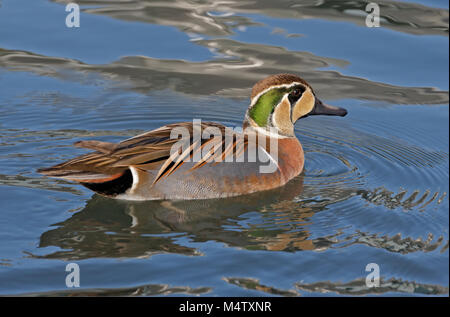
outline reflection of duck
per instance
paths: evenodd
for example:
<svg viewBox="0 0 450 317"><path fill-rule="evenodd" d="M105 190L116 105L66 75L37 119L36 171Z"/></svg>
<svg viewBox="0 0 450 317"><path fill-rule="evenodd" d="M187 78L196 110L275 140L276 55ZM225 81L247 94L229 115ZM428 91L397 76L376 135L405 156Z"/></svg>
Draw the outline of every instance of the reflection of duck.
<svg viewBox="0 0 450 317"><path fill-rule="evenodd" d="M184 243L186 236L193 242L215 241L234 247L251 250L263 250L292 252L300 250L321 251L331 248L346 248L355 244L361 244L375 248L382 248L389 252L403 253L431 251L445 244L441 252L448 248L448 241L440 237L435 241L428 233L428 239L424 240L406 237L382 235L377 233L343 229L345 223L337 227L330 228L321 222L320 218L333 218L332 214L337 213L345 217L342 212L332 208L339 202L346 201L354 197L355 189L343 187L337 194L336 189L323 188L319 193L316 187L304 185L302 174L284 186L268 191L223 199L217 199L182 201L152 201L140 202L112 200L95 195L87 203L83 210L74 214L63 222L55 224L55 228L41 234L39 248L54 246L62 249L45 255L32 255L36 257L67 259L74 260L100 257L113 258L148 257L154 254L171 253L186 255L199 255L200 253L194 246ZM323 217L319 215L323 212L328 212L329 216Z"/></svg>
<svg viewBox="0 0 450 317"><path fill-rule="evenodd" d="M295 178L285 186L268 191L223 199L217 199L182 201L147 201L143 202L123 201L108 199L95 195L89 200L83 210L74 214L68 219L63 222L55 224L56 228L43 233L40 238L39 247L57 246L62 249L43 257L48 258L56 258L72 260L99 257L145 257L161 253L173 253L187 255L199 255L196 249L178 243L178 237L188 235L196 241L207 241L211 240L220 241L230 245L245 248L255 247L259 249L265 249L264 244L278 237L272 237L278 233L270 229L265 232L264 228L258 228L259 235L241 229L229 230L231 226L236 226L242 215L249 212L269 210L273 207L277 208L277 202L292 201L303 192L303 176ZM302 210L295 210L291 216L299 220L302 216ZM302 233L303 239L308 237L308 233Z"/></svg>
<svg viewBox="0 0 450 317"><path fill-rule="evenodd" d="M79 182L88 188L106 196L136 200L165 199L199 199L229 197L271 189L285 185L290 180L301 173L304 163L304 155L302 147L294 133L294 123L299 119L309 115L320 114L344 116L348 112L344 109L326 105L316 98L312 89L308 83L295 75L281 74L267 77L253 86L250 106L247 111L243 125L244 133L231 131L224 126L216 123L183 123L171 124L124 141L117 144L95 141L82 141L75 144L80 147L97 150L50 168L39 170L43 174Z"/></svg>

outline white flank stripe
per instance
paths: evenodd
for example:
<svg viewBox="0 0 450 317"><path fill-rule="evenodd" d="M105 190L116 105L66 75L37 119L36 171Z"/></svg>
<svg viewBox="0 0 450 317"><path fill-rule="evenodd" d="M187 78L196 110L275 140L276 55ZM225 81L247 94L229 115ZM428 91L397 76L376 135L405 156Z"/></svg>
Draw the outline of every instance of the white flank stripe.
<svg viewBox="0 0 450 317"><path fill-rule="evenodd" d="M133 193L136 188L138 183L139 183L139 176L137 170L133 166L129 166L129 168L132 174L133 180L132 186L129 192L131 194Z"/></svg>

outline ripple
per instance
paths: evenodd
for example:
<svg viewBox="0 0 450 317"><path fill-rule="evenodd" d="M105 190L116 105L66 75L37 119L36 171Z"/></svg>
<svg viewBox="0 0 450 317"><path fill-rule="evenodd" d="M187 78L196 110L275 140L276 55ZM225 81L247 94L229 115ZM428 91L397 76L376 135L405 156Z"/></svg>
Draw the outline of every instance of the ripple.
<svg viewBox="0 0 450 317"><path fill-rule="evenodd" d="M299 293L295 290L284 290L261 284L258 279L248 278L226 278L226 277L222 279L230 284L249 290L253 290L263 292L271 295L272 296L284 296L286 297L299 296Z"/></svg>
<svg viewBox="0 0 450 317"><path fill-rule="evenodd" d="M426 295L443 295L448 294L449 291L448 287L444 287L439 285L424 284L413 281L404 281L401 279L393 278L387 279L380 278L380 283L379 287L367 287L365 279L361 278L346 283L336 282L318 282L309 284L303 283L297 283L296 286L299 290L316 293L333 293L341 295L364 295L390 293L402 293Z"/></svg>
<svg viewBox="0 0 450 317"><path fill-rule="evenodd" d="M344 194L350 190L360 196L368 202L377 205L381 204L391 209L400 207L405 210L417 209L424 211L426 207L432 203L440 203L447 195L447 187L442 188L442 177L448 177L448 164L449 154L445 151L428 149L431 147L446 148L441 142L435 139L431 142L420 129L403 129L400 121L392 131L390 125L377 125L377 135L370 130L375 125L361 120L356 124L352 122L343 125L333 124L326 118L317 124L317 119L313 126L306 122L298 130L299 138L303 143L307 158L305 169L305 188L317 193L322 190L334 188ZM388 189L385 184L398 185L398 192ZM402 137L396 137L396 128L402 132ZM407 188L415 184L420 188ZM371 190L366 188L375 185ZM365 127L363 131L358 127ZM383 135L390 135L389 139ZM409 140L416 140L413 144Z"/></svg>
<svg viewBox="0 0 450 317"><path fill-rule="evenodd" d="M30 177L22 175L4 175L0 174L0 185L15 186L25 188L33 188L38 189L49 190L59 192L67 192L79 196L83 194L83 192L73 186L73 184L64 181L58 180L43 179L42 177Z"/></svg>
<svg viewBox="0 0 450 317"><path fill-rule="evenodd" d="M146 284L148 285L143 285L131 287L115 288L97 288L79 289L44 292L38 292L21 294L17 294L14 296L21 296L26 297L30 296L35 297L55 297L66 296L75 297L79 296L83 297L90 296L159 296L163 295L172 296L176 295L193 296L205 295L211 292L211 287L201 287L193 288L186 286L170 286L166 284Z"/></svg>
<svg viewBox="0 0 450 317"><path fill-rule="evenodd" d="M435 191L432 195L429 189L422 193L417 190L413 191L408 197L406 189L396 193L392 192L382 187L380 187L371 192L362 190L358 193L369 202L376 205L382 205L390 209L395 209L400 207L405 210L416 208L420 211L423 212L428 205L433 202L440 205L447 195L447 192L440 193Z"/></svg>
<svg viewBox="0 0 450 317"><path fill-rule="evenodd" d="M399 278L392 278L388 279L380 278L380 285L377 287L367 287L365 278L356 279L346 283L325 281L324 282L306 283L299 282L295 283L296 289L281 289L261 284L258 279L250 278L224 278L225 281L233 285L249 290L253 290L268 294L272 296L282 296L291 297L304 295L300 292L315 293L333 293L341 295L363 296L364 295L389 293L400 294L437 295L446 295L449 291L448 287L437 285L420 283L413 281L405 281Z"/></svg>

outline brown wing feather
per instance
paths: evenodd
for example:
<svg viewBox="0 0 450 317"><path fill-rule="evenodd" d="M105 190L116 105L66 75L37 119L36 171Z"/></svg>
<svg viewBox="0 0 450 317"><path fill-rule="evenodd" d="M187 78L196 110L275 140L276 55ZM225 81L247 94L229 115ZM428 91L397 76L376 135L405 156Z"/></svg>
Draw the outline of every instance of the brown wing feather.
<svg viewBox="0 0 450 317"><path fill-rule="evenodd" d="M79 141L75 143L74 142L74 146L84 148L95 150L105 154L107 154L111 152L115 149L116 145L116 144L108 142L105 142L93 140L89 140L85 141Z"/></svg>
<svg viewBox="0 0 450 317"><path fill-rule="evenodd" d="M95 152L89 153L49 168L37 170L39 172L49 176L66 178L72 180L83 181L103 178L123 172L131 166L144 170L158 170L156 181L162 177L166 177L172 173L183 164L185 158L194 154L196 146L190 146L188 151L184 153L170 153L172 147L179 139L171 139L170 136L173 128L177 128L184 127L192 138L194 128L192 122L183 122L168 125L123 141L117 144L97 141L82 141L75 143L75 146L97 150ZM202 122L201 127L202 130L208 127L218 127L223 133L225 128L223 125L210 122ZM209 140L202 140L202 143Z"/></svg>

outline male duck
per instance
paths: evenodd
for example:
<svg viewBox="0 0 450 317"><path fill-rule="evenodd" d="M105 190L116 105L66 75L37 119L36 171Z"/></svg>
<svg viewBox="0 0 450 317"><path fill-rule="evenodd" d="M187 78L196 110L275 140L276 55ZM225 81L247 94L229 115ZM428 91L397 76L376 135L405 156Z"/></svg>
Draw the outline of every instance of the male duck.
<svg viewBox="0 0 450 317"><path fill-rule="evenodd" d="M143 200L168 199L202 199L228 197L272 189L283 185L302 172L304 164L304 155L302 147L294 133L294 123L302 117L319 114L345 116L347 111L341 108L326 105L316 98L315 93L307 82L299 77L291 74L280 74L267 77L254 85L251 96L251 102L244 119L242 131L232 130L220 124L211 122L185 122L167 125L116 144L97 141L80 141L73 145L96 151L89 153L52 167L38 170L42 174L78 182L99 194L120 199Z"/></svg>

